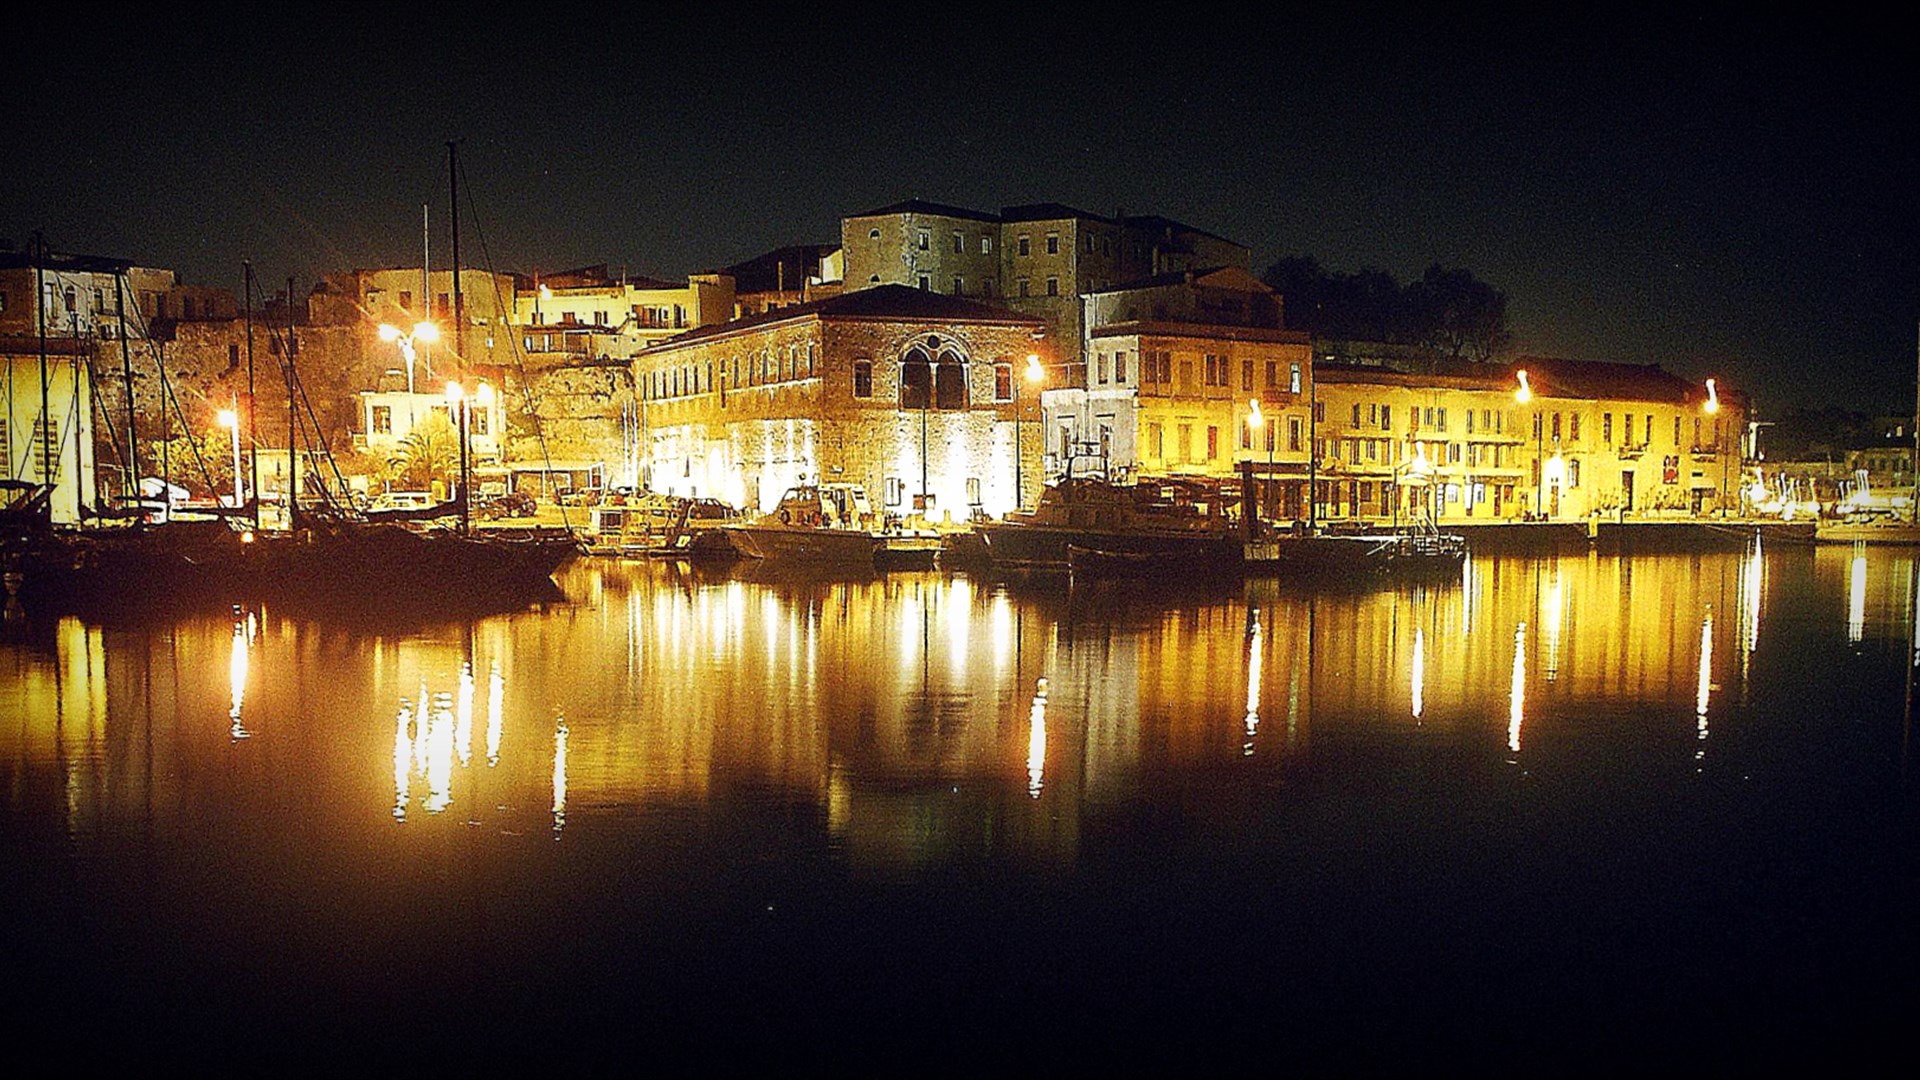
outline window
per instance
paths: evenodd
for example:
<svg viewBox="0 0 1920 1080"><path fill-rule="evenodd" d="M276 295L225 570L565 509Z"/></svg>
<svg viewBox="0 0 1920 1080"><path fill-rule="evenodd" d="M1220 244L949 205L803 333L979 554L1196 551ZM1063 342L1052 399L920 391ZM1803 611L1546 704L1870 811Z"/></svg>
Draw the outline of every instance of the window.
<svg viewBox="0 0 1920 1080"><path fill-rule="evenodd" d="M596 323L603 326L607 324L608 314L605 310L596 310L594 314Z"/></svg>
<svg viewBox="0 0 1920 1080"><path fill-rule="evenodd" d="M990 276L983 279L982 295L986 297L992 297L996 295L996 290L995 279Z"/></svg>
<svg viewBox="0 0 1920 1080"><path fill-rule="evenodd" d="M1552 414L1551 432L1554 442L1559 442L1562 437L1562 415L1559 411Z"/></svg>
<svg viewBox="0 0 1920 1080"><path fill-rule="evenodd" d="M1094 253L1094 239L1091 234L1087 234L1084 238L1083 249L1085 253L1090 254Z"/></svg>
<svg viewBox="0 0 1920 1080"><path fill-rule="evenodd" d="M1302 374L1300 365L1297 363L1290 364L1290 393L1297 394L1301 393L1301 380Z"/></svg>
<svg viewBox="0 0 1920 1080"><path fill-rule="evenodd" d="M870 278L870 284L877 285L880 283L880 279L878 275L872 275Z"/></svg>
<svg viewBox="0 0 1920 1080"><path fill-rule="evenodd" d="M399 306L404 309L411 309L412 305L412 292L403 290L399 294Z"/></svg>
<svg viewBox="0 0 1920 1080"><path fill-rule="evenodd" d="M1216 460L1219 455L1219 428L1211 425L1207 429L1207 455L1206 460L1211 461Z"/></svg>
<svg viewBox="0 0 1920 1080"><path fill-rule="evenodd" d="M1115 381L1124 384L1127 380L1127 354L1125 350L1121 350L1114 353L1115 373Z"/></svg>
<svg viewBox="0 0 1920 1080"><path fill-rule="evenodd" d="M1192 364L1190 359L1182 359L1179 366L1179 378L1177 390L1190 390L1193 384L1192 373Z"/></svg>
<svg viewBox="0 0 1920 1080"><path fill-rule="evenodd" d="M1046 250L1048 255L1057 255L1059 252L1059 237L1057 233L1049 233L1046 237Z"/></svg>
<svg viewBox="0 0 1920 1080"><path fill-rule="evenodd" d="M898 477L888 477L885 482L885 503L890 506L898 506L902 504L904 497L904 482Z"/></svg>
<svg viewBox="0 0 1920 1080"><path fill-rule="evenodd" d="M1030 255L1030 238L1024 234L1018 237L1017 244L1017 252L1019 256L1025 257Z"/></svg>
<svg viewBox="0 0 1920 1080"><path fill-rule="evenodd" d="M869 239L874 240L879 240L881 236L880 230L877 228L871 228L869 232Z"/></svg>
<svg viewBox="0 0 1920 1080"><path fill-rule="evenodd" d="M1246 391L1252 391L1254 387L1254 365L1251 359L1242 361L1242 389Z"/></svg>
<svg viewBox="0 0 1920 1080"><path fill-rule="evenodd" d="M238 365L239 361L239 345L230 343L228 346L228 363L230 368Z"/></svg>
<svg viewBox="0 0 1920 1080"><path fill-rule="evenodd" d="M980 478L976 476L969 476L966 481L966 495L969 506L976 507L982 505L982 487Z"/></svg>
<svg viewBox="0 0 1920 1080"><path fill-rule="evenodd" d="M1325 402L1315 402L1313 408L1313 417L1316 424L1325 422Z"/></svg>
<svg viewBox="0 0 1920 1080"><path fill-rule="evenodd" d="M1568 485L1571 489L1580 487L1580 462L1576 459L1568 461Z"/></svg>
<svg viewBox="0 0 1920 1080"><path fill-rule="evenodd" d="M1012 364L1006 363L996 363L994 367L995 385L995 401L1005 402L1012 400L1014 391L1013 374Z"/></svg>
<svg viewBox="0 0 1920 1080"><path fill-rule="evenodd" d="M968 406L967 369L960 356L949 351L941 354L936 370L935 395L935 408L949 410L965 410Z"/></svg>
<svg viewBox="0 0 1920 1080"><path fill-rule="evenodd" d="M1356 402L1352 405L1351 414L1351 425L1357 427L1360 425L1360 404Z"/></svg>
<svg viewBox="0 0 1920 1080"><path fill-rule="evenodd" d="M1288 451L1296 452L1302 449L1302 425L1300 419L1296 417L1288 417ZM1268 450L1272 449L1273 436L1268 435Z"/></svg>
<svg viewBox="0 0 1920 1080"><path fill-rule="evenodd" d="M963 235L959 232L951 233L952 249L953 254L962 254L964 247Z"/></svg>
<svg viewBox="0 0 1920 1080"><path fill-rule="evenodd" d="M1603 415L1603 419L1602 436L1604 444L1611 446L1613 441L1613 414L1609 412Z"/></svg>
<svg viewBox="0 0 1920 1080"><path fill-rule="evenodd" d="M960 276L956 276L952 278L952 295L957 296L963 295L964 289L964 278Z"/></svg>
<svg viewBox="0 0 1920 1080"><path fill-rule="evenodd" d="M1681 444L1681 418L1677 414L1674 418L1674 429L1673 442L1676 448Z"/></svg>
<svg viewBox="0 0 1920 1080"><path fill-rule="evenodd" d="M1392 414L1390 405L1382 405L1380 408L1380 424L1381 430L1391 430L1392 422Z"/></svg>
<svg viewBox="0 0 1920 1080"><path fill-rule="evenodd" d="M1265 366L1266 387L1269 389L1276 389L1278 385L1277 372L1278 370L1277 361L1268 360Z"/></svg>
<svg viewBox="0 0 1920 1080"><path fill-rule="evenodd" d="M392 434L392 410L391 406L376 405L371 408L370 429L373 434Z"/></svg>
<svg viewBox="0 0 1920 1080"><path fill-rule="evenodd" d="M1536 440L1541 439L1544 428L1544 415L1536 413L1533 418L1533 434Z"/></svg>
<svg viewBox="0 0 1920 1080"><path fill-rule="evenodd" d="M1026 278L1021 278L1018 282L1018 296L1024 298L1030 296L1030 281Z"/></svg>
<svg viewBox="0 0 1920 1080"><path fill-rule="evenodd" d="M918 289L930 291L930 275L922 274L917 276Z"/></svg>
<svg viewBox="0 0 1920 1080"><path fill-rule="evenodd" d="M1250 450L1252 447L1252 428L1250 423L1243 423L1239 425L1240 429L1240 437L1239 444L1241 450Z"/></svg>
<svg viewBox="0 0 1920 1080"><path fill-rule="evenodd" d="M1475 430L1475 412L1471 409L1466 410L1466 430L1467 434L1473 434Z"/></svg>
<svg viewBox="0 0 1920 1080"><path fill-rule="evenodd" d="M1097 380L1099 383L1104 384L1108 382L1108 359L1105 353L1099 353L1096 358Z"/></svg>
<svg viewBox="0 0 1920 1080"><path fill-rule="evenodd" d="M1577 442L1580 438L1581 418L1579 413L1571 413L1569 419L1569 440Z"/></svg>
<svg viewBox="0 0 1920 1080"><path fill-rule="evenodd" d="M922 350L916 347L908 351L902 362L900 377L900 401L902 409L930 409L932 402L932 381L933 375L930 357Z"/></svg>
<svg viewBox="0 0 1920 1080"><path fill-rule="evenodd" d="M872 361L863 359L854 361L853 370L853 397L861 399L867 399L873 397L872 366Z"/></svg>
<svg viewBox="0 0 1920 1080"><path fill-rule="evenodd" d="M470 414L470 428L471 434L484 436L489 434L489 418L491 410L487 409L475 409Z"/></svg>
<svg viewBox="0 0 1920 1080"><path fill-rule="evenodd" d="M930 249L930 236L929 232L925 230L920 230L917 235L917 246L919 250L926 251Z"/></svg>
<svg viewBox="0 0 1920 1080"><path fill-rule="evenodd" d="M1056 277L1048 277L1046 283L1046 295L1051 297L1059 295L1059 279Z"/></svg>
<svg viewBox="0 0 1920 1080"><path fill-rule="evenodd" d="M992 241L990 236L983 234L980 238L980 250L981 254L991 254L992 250Z"/></svg>

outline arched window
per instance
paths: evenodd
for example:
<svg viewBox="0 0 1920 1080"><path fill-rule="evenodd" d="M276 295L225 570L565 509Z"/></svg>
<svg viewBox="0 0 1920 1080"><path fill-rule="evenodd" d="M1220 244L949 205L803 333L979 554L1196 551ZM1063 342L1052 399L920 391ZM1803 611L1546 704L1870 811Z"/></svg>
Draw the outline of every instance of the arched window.
<svg viewBox="0 0 1920 1080"><path fill-rule="evenodd" d="M902 360L900 382L900 400L902 408L913 409L926 409L932 406L933 372L928 354L918 345L909 350Z"/></svg>
<svg viewBox="0 0 1920 1080"><path fill-rule="evenodd" d="M965 410L968 406L967 368L959 355L949 350L941 353L936 372L935 397L935 407L940 409Z"/></svg>

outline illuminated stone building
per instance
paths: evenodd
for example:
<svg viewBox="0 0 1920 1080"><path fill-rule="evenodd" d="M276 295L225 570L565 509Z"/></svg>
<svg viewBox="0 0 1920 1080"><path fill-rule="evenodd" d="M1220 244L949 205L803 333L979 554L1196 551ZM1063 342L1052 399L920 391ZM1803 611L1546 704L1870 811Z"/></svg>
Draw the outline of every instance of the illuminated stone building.
<svg viewBox="0 0 1920 1080"><path fill-rule="evenodd" d="M929 519L961 521L977 513L1002 514L1015 504L1016 473L1030 491L1038 486L1038 424L1016 422L1015 379L1029 355L1048 356L1041 320L974 301L901 286L873 288L689 332L634 357L648 486L658 492L716 497L753 510L770 511L788 486L805 481L843 481L863 484L877 507L910 516L924 494Z"/></svg>

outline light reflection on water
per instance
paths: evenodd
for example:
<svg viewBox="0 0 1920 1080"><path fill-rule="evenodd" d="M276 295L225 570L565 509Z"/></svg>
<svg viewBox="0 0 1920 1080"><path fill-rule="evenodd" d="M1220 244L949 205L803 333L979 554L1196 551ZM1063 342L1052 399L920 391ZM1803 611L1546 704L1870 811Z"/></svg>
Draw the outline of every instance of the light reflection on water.
<svg viewBox="0 0 1920 1080"><path fill-rule="evenodd" d="M615 825L631 810L809 804L851 861L918 866L987 836L988 848L1071 863L1084 821L1194 784L1226 790L1307 762L1319 747L1427 733L1496 757L1564 752L1569 740L1643 737L1584 717L1657 716L1702 760L1711 722L1719 748L1761 688L1801 674L1767 670L1778 612L1814 614L1845 597L1845 626L1824 618L1812 641L1913 657L1915 565L1907 552L1753 547L1739 553L1645 558L1474 559L1457 584L1317 593L1262 579L1222 592L1158 596L1105 587L1082 591L929 572L850 582L716 578L649 564L584 564L568 572L569 594L596 601L410 632L351 632L269 611L109 629L68 618L0 649L0 715L0 768L11 818L52 814L74 836L113 832L158 815L190 830L220 776L272 813L274 786L291 785L316 827L350 834L376 827L428 830L447 817L513 835Z"/></svg>

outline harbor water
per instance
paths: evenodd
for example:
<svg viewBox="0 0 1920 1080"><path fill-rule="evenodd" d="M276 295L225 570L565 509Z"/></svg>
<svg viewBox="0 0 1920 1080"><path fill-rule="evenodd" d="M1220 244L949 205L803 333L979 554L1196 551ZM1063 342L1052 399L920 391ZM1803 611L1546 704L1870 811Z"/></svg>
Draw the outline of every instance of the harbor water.
<svg viewBox="0 0 1920 1080"><path fill-rule="evenodd" d="M9 1040L24 1061L447 1067L606 1061L677 1071L754 1065L924 1072L990 1066L1409 1068L1443 1061L1495 1069L1850 1062L1904 1043L1916 1003L1920 855L1911 713L1920 576L1912 551L1784 545L1723 554L1474 556L1456 579L1325 589L1274 580L1096 584L921 571L849 580L632 561L577 561L558 576L565 599L470 620L333 618L260 606L169 615L10 618L0 653L0 947Z"/></svg>

